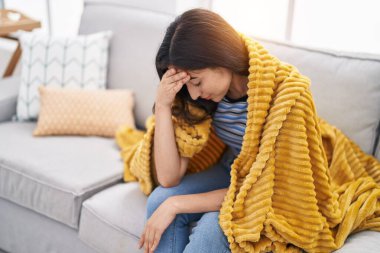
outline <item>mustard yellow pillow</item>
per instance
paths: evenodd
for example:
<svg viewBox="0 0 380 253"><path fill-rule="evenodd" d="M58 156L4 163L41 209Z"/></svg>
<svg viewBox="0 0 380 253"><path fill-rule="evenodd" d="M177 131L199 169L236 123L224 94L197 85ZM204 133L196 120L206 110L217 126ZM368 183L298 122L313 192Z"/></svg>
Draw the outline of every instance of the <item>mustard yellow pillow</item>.
<svg viewBox="0 0 380 253"><path fill-rule="evenodd" d="M46 87L42 85L38 87L40 98L40 111L36 128L33 132L33 136L60 135L90 135L106 137L114 137L117 129L120 125L128 125L135 128L135 122L133 114L134 100L132 91L127 89L99 90L87 90L76 88Z"/></svg>

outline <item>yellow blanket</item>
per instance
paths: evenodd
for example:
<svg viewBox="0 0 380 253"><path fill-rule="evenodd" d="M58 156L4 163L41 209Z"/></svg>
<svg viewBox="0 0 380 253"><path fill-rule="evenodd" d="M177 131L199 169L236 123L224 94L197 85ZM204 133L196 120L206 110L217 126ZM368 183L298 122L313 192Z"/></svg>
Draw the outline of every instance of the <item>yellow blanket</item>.
<svg viewBox="0 0 380 253"><path fill-rule="evenodd" d="M380 230L380 163L372 156L366 154L337 128L318 117L309 87L311 81L304 76L292 65L279 61L257 42L241 34L249 53L249 69L247 126L240 153L231 166L231 182L220 211L219 223L228 239L232 252L303 252L330 252L341 247L349 234L363 230ZM121 128L115 137L122 150L122 156L125 162L125 181L139 181L146 194L151 192L153 185L151 175L151 143L155 124L149 123L146 132L131 134L128 129ZM210 130L210 121L200 126L191 127L179 123L174 119L177 141L181 154L192 157L191 164L197 164L193 172L203 170L218 159L224 148ZM202 154L213 157L207 164L198 164L196 157ZM191 148L189 152L183 152L189 144ZM133 142L131 135L137 137ZM215 139L210 146L210 139ZM212 147L217 142L216 149Z"/></svg>
<svg viewBox="0 0 380 253"><path fill-rule="evenodd" d="M116 132L116 141L121 150L121 155L124 162L124 182L139 181L141 191L148 196L159 183L154 181L153 173L154 169L153 148L154 127L155 121L154 114L146 119L146 132L132 128L128 126L121 126ZM211 125L211 119L207 120L203 123L196 126L190 126L182 121L177 120L174 116L172 116L175 132L176 141L179 152L181 156L190 158L186 174L198 172L208 168L217 162L222 155L226 146L216 135ZM200 113L197 109L190 107L190 111Z"/></svg>

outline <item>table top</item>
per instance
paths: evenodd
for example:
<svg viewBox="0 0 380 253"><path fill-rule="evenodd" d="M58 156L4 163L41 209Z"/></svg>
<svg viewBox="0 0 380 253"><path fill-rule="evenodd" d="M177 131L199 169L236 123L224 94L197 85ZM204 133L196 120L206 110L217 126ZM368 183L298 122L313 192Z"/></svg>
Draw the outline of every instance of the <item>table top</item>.
<svg viewBox="0 0 380 253"><path fill-rule="evenodd" d="M9 34L10 33L15 32L19 30L30 31L36 28L42 27L40 21L35 20L25 15L20 12L15 10L5 9L0 9L0 36L4 36Z"/></svg>

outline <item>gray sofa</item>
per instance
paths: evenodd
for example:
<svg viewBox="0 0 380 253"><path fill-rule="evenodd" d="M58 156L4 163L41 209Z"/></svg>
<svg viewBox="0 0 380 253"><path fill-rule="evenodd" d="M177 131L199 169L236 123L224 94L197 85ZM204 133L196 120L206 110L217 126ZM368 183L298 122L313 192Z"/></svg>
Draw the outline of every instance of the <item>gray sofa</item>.
<svg viewBox="0 0 380 253"><path fill-rule="evenodd" d="M144 227L146 197L140 190L137 182L123 183L123 166L118 148L114 139L95 137L65 136L33 137L32 132L37 122L17 122L11 119L15 113L20 76L0 80L0 250L13 253L45 253L50 252L89 253L122 253L144 252L137 249L137 243ZM379 135L380 111L380 57L360 54L348 54L308 48L256 38L264 44L270 52L281 59L294 65L312 80L311 88L319 115L341 129L367 153L376 155L380 160L380 147L374 148L375 138ZM167 26L175 17L175 1L86 0L78 34L86 34L107 29L113 30L115 34L111 41L107 88L129 88L134 90L136 99L135 116L138 127L142 129L146 118L150 113L159 79L155 71L154 58ZM349 237L344 246L336 252L377 252L380 248L380 232L364 231Z"/></svg>

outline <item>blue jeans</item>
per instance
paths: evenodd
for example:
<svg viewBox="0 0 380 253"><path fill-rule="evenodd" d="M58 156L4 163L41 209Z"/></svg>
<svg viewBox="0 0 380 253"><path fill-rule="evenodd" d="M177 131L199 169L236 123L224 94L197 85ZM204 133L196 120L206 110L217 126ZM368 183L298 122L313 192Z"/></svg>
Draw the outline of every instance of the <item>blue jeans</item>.
<svg viewBox="0 0 380 253"><path fill-rule="evenodd" d="M225 235L220 227L218 217L220 212L218 211L203 213L189 213L177 214L175 218L162 235L159 244L154 253L183 253L181 252L191 253L195 252L200 253L220 253L231 252L229 248L229 244ZM147 220L154 212L165 200L171 196L178 195L193 194L207 192L228 187L230 183L230 166L234 159L234 154L229 147L223 155L219 162L215 165L201 172L185 175L178 186L169 188L165 188L161 186L156 187L153 192L149 195L147 203ZM191 230L190 223L197 221L197 225Z"/></svg>

